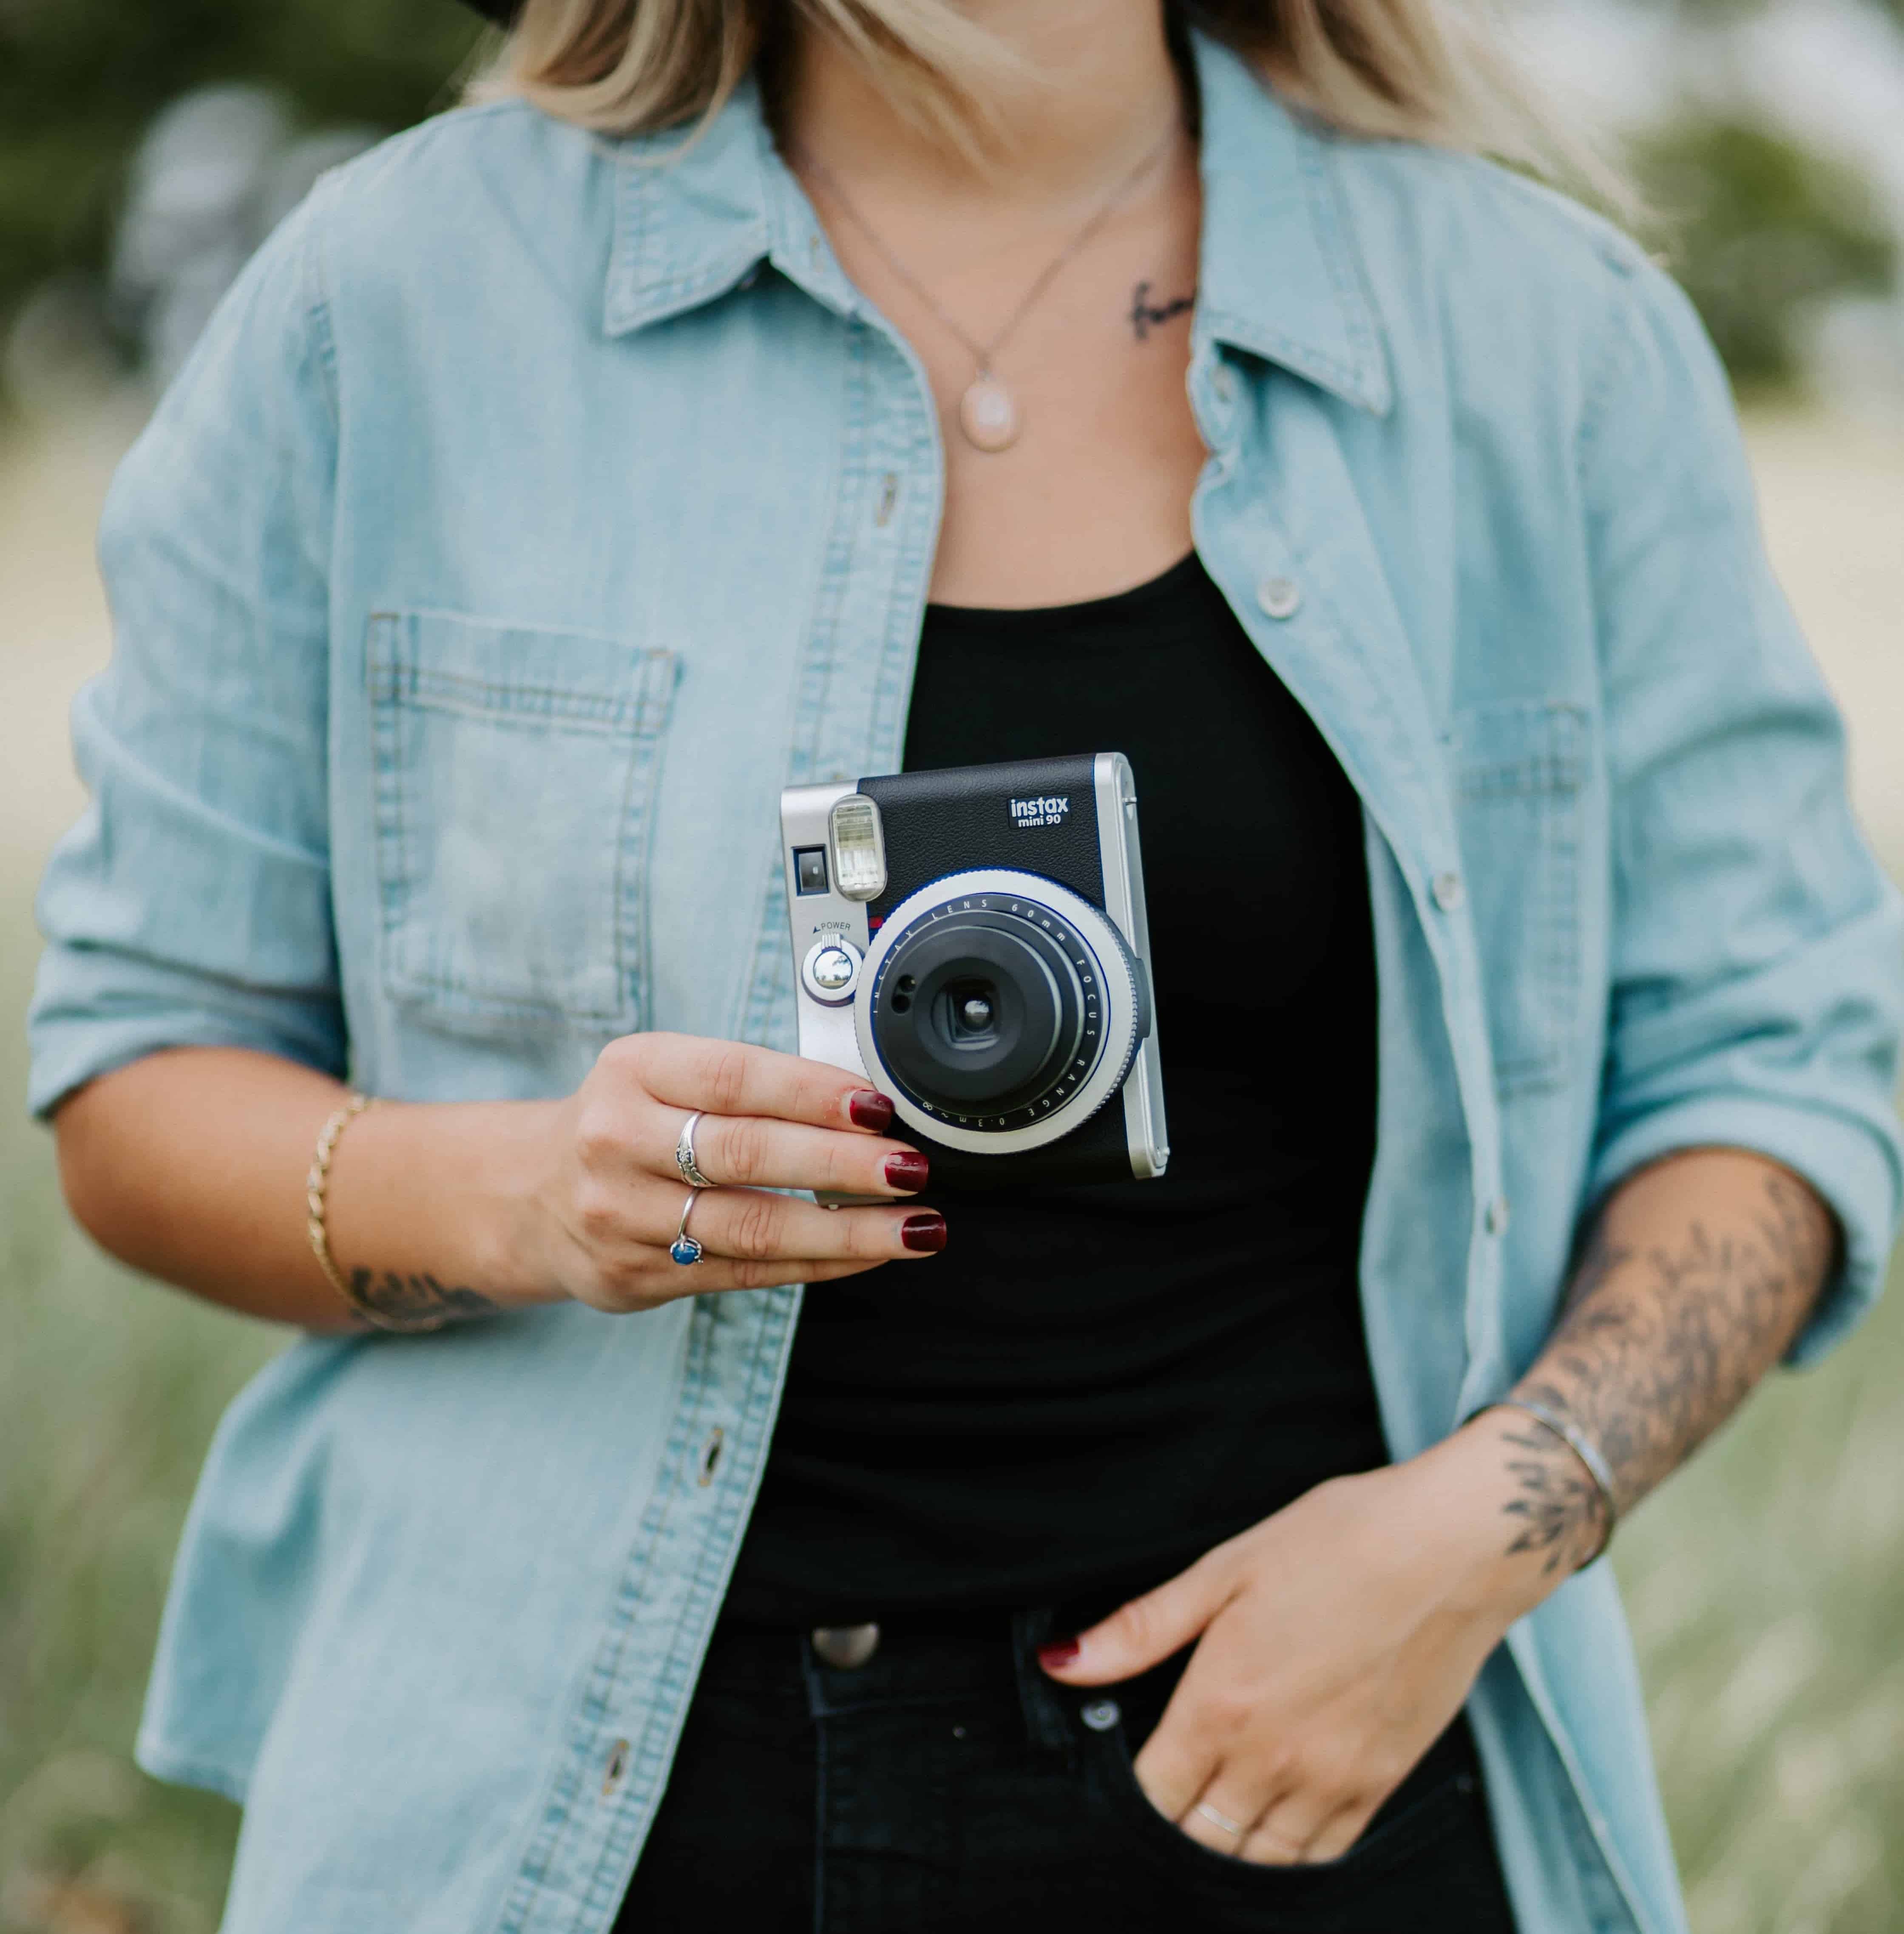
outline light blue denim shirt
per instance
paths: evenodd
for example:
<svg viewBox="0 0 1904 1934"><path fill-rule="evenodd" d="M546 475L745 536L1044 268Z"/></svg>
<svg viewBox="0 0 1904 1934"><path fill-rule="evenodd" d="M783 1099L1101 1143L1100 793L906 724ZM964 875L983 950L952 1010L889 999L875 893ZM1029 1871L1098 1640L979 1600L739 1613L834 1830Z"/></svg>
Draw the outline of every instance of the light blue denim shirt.
<svg viewBox="0 0 1904 1934"><path fill-rule="evenodd" d="M845 277L745 88L698 143L613 143L510 104L450 113L330 176L252 264L116 480L103 532L117 655L77 703L78 754L95 803L54 857L40 906L49 944L32 1019L35 1107L149 1050L193 1042L265 1049L411 1099L544 1096L571 1089L611 1036L647 1027L794 1044L776 803L784 785L896 769L941 499L937 419L918 361ZM1800 1349L1843 1332L1877 1288L1898 1205L1899 912L1848 811L1839 723L1767 571L1725 383L1686 301L1632 244L1565 203L1484 164L1309 129L1208 44L1201 47L1206 215L1188 393L1210 453L1193 505L1197 548L1256 646L1315 718L1363 800L1379 982L1379 1134L1361 1259L1368 1340L1393 1453L1415 1453L1509 1382L1549 1333L1582 1210L1637 1164L1687 1143L1759 1148L1809 1176L1842 1219L1847 1257ZM421 1337L300 1340L226 1416L188 1523L140 1744L143 1765L246 1801L227 1934L601 1934L641 1848L764 1460L801 1291L792 1286L614 1318L570 1305ZM1520 1623L1484 1673L1469 1708L1522 1925L1674 1934L1684 1925L1614 1579L1598 1564Z"/></svg>

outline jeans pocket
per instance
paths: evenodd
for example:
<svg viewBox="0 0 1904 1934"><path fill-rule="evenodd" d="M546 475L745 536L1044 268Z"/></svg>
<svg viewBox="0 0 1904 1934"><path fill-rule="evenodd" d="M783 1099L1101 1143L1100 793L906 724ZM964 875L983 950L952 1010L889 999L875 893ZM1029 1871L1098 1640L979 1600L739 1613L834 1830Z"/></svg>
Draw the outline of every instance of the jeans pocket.
<svg viewBox="0 0 1904 1934"><path fill-rule="evenodd" d="M393 1001L426 1011L431 1024L469 1034L570 1029L619 1034L643 1025L646 981L648 849L664 737L679 665L675 654L607 637L432 612L378 614L370 620L367 652L383 984Z"/></svg>
<svg viewBox="0 0 1904 1934"><path fill-rule="evenodd" d="M1240 1915L1240 1925L1270 1930L1287 1925L1306 1934L1341 1934L1415 1925L1424 1889L1436 1887L1445 1851L1466 1860L1472 1851L1463 1844L1470 1836L1486 1839L1477 1779L1464 1767L1424 1767L1404 1783L1352 1848L1333 1860L1292 1866L1260 1863L1214 1851L1191 1836L1154 1806L1136 1780L1128 1741L1121 1723L1100 1736L1095 1774L1116 1824L1152 1863L1164 1864L1188 1900L1199 1903L1212 1925L1225 1925L1231 1912Z"/></svg>

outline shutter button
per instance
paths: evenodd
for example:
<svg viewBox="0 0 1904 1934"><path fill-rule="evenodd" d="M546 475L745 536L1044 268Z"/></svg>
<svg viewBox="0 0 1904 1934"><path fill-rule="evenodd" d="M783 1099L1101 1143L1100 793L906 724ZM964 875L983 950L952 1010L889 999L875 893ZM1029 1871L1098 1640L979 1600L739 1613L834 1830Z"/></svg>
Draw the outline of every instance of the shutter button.
<svg viewBox="0 0 1904 1934"><path fill-rule="evenodd" d="M1302 601L1300 589L1293 580L1280 575L1264 578L1258 586L1258 601L1263 611L1271 618L1280 620L1292 616L1300 607Z"/></svg>
<svg viewBox="0 0 1904 1934"><path fill-rule="evenodd" d="M861 1625L837 1628L817 1628L812 1631L809 1639L814 1651L824 1664L840 1670L856 1670L865 1665L877 1652L881 1636L878 1624L869 1622Z"/></svg>

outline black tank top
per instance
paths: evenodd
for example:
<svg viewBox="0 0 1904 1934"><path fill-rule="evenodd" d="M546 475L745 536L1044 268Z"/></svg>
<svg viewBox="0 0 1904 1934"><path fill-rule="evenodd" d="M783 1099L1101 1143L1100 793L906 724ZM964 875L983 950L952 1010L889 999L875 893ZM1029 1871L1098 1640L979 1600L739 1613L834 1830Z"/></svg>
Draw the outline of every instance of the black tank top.
<svg viewBox="0 0 1904 1934"><path fill-rule="evenodd" d="M934 1259L809 1288L761 1495L740 1558L726 1615L745 1623L803 1625L1041 1603L1107 1604L1160 1581L1320 1481L1385 1461L1357 1294L1359 1229L1374 1149L1375 1010L1372 941L1360 803L1312 721L1263 661L1195 556L1127 594L1074 606L1014 612L930 607L924 624L905 747L908 770L1107 749L1127 754L1137 779L1171 1161L1160 1180L975 1197L929 1187L919 1199L946 1214L949 1246Z"/></svg>

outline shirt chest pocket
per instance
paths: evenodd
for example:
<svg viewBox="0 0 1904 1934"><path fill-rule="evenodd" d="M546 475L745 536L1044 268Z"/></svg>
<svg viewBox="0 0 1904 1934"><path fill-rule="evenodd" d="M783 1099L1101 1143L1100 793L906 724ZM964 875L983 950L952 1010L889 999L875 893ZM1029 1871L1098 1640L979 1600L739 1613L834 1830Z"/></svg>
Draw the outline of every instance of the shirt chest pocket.
<svg viewBox="0 0 1904 1934"><path fill-rule="evenodd" d="M1531 700L1473 707L1455 715L1453 777L1464 866L1482 972L1497 1088L1502 1095L1556 1087L1565 1080L1579 1026L1583 973L1580 899L1583 791L1586 776L1588 715L1580 707Z"/></svg>
<svg viewBox="0 0 1904 1934"><path fill-rule="evenodd" d="M647 975L646 865L661 755L679 663L674 654L597 635L523 627L434 612L375 615L367 637L383 984L394 1001L426 1008L433 1023L467 1033L565 1027L619 1034L642 1026Z"/></svg>

